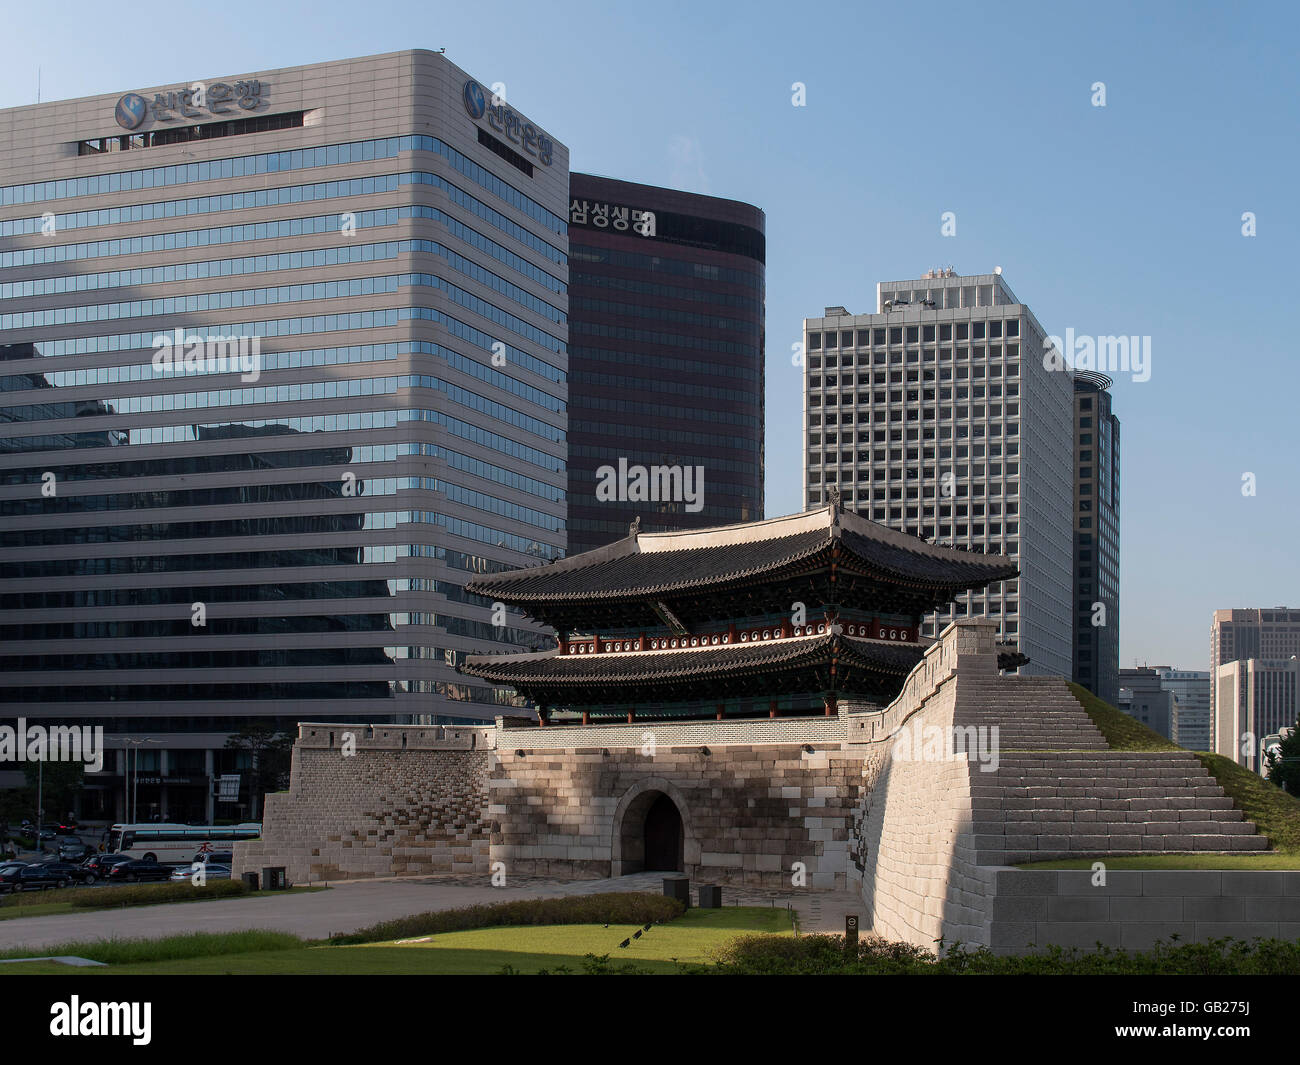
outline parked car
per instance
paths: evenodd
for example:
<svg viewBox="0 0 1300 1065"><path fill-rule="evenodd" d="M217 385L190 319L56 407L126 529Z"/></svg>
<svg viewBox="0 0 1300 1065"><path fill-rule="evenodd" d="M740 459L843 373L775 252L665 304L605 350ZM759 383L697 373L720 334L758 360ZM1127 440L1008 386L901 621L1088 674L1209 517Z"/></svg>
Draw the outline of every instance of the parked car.
<svg viewBox="0 0 1300 1065"><path fill-rule="evenodd" d="M209 852L200 852L195 854L193 860L195 863L205 864L213 862L225 865L231 865L233 862L233 851L211 851Z"/></svg>
<svg viewBox="0 0 1300 1065"><path fill-rule="evenodd" d="M59 860L67 862L80 863L97 853L94 848L78 840L64 840L59 843L57 854Z"/></svg>
<svg viewBox="0 0 1300 1065"><path fill-rule="evenodd" d="M21 863L7 863L0 867L0 892L8 893L31 890L41 890L65 887L72 881L69 876L56 870L50 870L47 863L29 865Z"/></svg>
<svg viewBox="0 0 1300 1065"><path fill-rule="evenodd" d="M87 884L92 884L99 880L107 879L109 872L114 865L123 863L131 860L128 856L115 853L95 854L82 863L82 868L86 871L82 881Z"/></svg>
<svg viewBox="0 0 1300 1065"><path fill-rule="evenodd" d="M173 867L158 862L142 859L130 859L112 865L108 872L107 879L114 883L144 881L162 881L170 879Z"/></svg>
<svg viewBox="0 0 1300 1065"><path fill-rule="evenodd" d="M208 880L231 879L231 867L227 864L212 862L197 862L194 864L201 865L204 876ZM173 870L170 879L177 882L190 880L194 875L196 871L193 866L179 866Z"/></svg>
<svg viewBox="0 0 1300 1065"><path fill-rule="evenodd" d="M67 881L81 883L94 883L88 879L92 874L82 865L56 860L46 860L37 863L41 868L55 875L64 877ZM58 886L66 886L64 883Z"/></svg>

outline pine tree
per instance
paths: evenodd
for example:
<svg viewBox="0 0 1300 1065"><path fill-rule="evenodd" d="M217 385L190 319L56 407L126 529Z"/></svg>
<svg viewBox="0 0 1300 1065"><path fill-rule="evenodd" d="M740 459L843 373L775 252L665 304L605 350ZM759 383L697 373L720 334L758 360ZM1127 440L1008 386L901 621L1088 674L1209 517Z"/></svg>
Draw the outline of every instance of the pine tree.
<svg viewBox="0 0 1300 1065"><path fill-rule="evenodd" d="M1265 756L1265 764L1267 771L1267 779L1276 784L1291 795L1300 795L1300 720L1289 730L1289 734L1275 747L1268 750Z"/></svg>

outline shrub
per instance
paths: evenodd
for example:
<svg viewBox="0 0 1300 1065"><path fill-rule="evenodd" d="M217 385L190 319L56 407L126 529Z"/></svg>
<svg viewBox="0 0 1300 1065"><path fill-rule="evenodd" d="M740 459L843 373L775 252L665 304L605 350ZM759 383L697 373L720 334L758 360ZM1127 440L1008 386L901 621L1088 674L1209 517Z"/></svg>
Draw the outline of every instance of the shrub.
<svg viewBox="0 0 1300 1065"><path fill-rule="evenodd" d="M663 896L641 893L606 893L595 895L512 901L418 914L383 922L348 934L336 934L328 941L335 945L381 942L449 932L488 927L572 924L650 924L674 919L685 911L682 902Z"/></svg>
<svg viewBox="0 0 1300 1065"><path fill-rule="evenodd" d="M214 880L201 887L195 886L191 881L142 884L109 885L104 887L68 889L45 899L71 903L74 907L91 909L147 905L193 900L235 897L247 893L249 887L240 880Z"/></svg>
<svg viewBox="0 0 1300 1065"><path fill-rule="evenodd" d="M1300 942L1271 939L1240 940L1220 939L1202 943L1158 943L1146 952L1103 947L1092 949L1048 947L1027 955L999 956L982 947L971 951L958 944L936 954L918 947L867 936L860 939L856 955L847 952L842 936L808 935L796 939L759 936L741 937L720 950L716 965L691 971L727 974L785 975L832 974L888 975L1275 975L1300 973Z"/></svg>

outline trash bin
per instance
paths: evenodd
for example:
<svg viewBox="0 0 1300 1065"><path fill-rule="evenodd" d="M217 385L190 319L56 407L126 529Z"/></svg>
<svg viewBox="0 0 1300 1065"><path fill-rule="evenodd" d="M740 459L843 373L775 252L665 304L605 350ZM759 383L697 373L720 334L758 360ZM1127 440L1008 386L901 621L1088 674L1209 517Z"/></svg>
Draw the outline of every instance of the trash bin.
<svg viewBox="0 0 1300 1065"><path fill-rule="evenodd" d="M264 890L286 890L286 867L265 867L262 871L262 882Z"/></svg>
<svg viewBox="0 0 1300 1065"><path fill-rule="evenodd" d="M242 879L251 891L255 891L259 890L259 878L257 872L247 871L242 874Z"/></svg>
<svg viewBox="0 0 1300 1065"><path fill-rule="evenodd" d="M665 877L663 881L663 892L665 896L678 899L689 909L690 903L689 879L685 877Z"/></svg>
<svg viewBox="0 0 1300 1065"><path fill-rule="evenodd" d="M698 888L699 904L699 908L722 908L722 894L720 886L702 886Z"/></svg>

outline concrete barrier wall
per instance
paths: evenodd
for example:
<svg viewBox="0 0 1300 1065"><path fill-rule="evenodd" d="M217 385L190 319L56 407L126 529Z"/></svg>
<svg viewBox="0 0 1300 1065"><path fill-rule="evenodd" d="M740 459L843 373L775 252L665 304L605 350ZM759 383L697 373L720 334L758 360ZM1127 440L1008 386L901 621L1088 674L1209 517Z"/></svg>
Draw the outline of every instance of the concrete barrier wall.
<svg viewBox="0 0 1300 1065"><path fill-rule="evenodd" d="M1253 870L1106 870L1103 884L1091 870L1053 870L1001 868L993 870L989 893L990 945L996 953L1015 953L1051 945L1086 948L1102 945L1132 949L1149 949L1158 941L1187 943L1219 938L1300 938L1300 872Z"/></svg>

